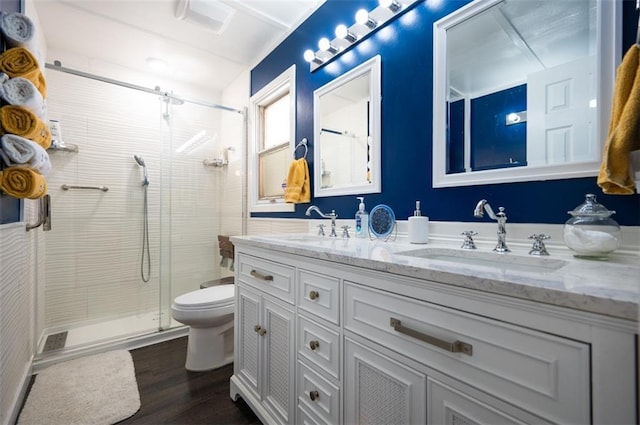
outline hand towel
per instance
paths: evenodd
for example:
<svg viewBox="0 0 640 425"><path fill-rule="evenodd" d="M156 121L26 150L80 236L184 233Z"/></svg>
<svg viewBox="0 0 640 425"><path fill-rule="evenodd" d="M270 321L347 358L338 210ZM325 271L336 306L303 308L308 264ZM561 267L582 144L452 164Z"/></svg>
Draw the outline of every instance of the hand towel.
<svg viewBox="0 0 640 425"><path fill-rule="evenodd" d="M48 125L40 119L31 111L21 106L7 105L0 108L0 125L5 133L9 133L29 139L37 143L45 149L49 148L52 140L52 136Z"/></svg>
<svg viewBox="0 0 640 425"><path fill-rule="evenodd" d="M47 108L41 93L37 89L34 84L27 79L20 77L10 78L6 73L0 73L0 97L7 103L12 105L23 106L36 114L36 116L46 122Z"/></svg>
<svg viewBox="0 0 640 425"><path fill-rule="evenodd" d="M630 165L630 155L632 151L640 149L640 47L636 44L631 47L624 57L617 70L617 76L615 84L610 125L597 182L605 194L634 194L635 184L632 167Z"/></svg>
<svg viewBox="0 0 640 425"><path fill-rule="evenodd" d="M7 194L16 198L20 198L37 199L43 197L47 191L47 186L46 181L43 176L28 168L14 167L9 167L0 172L0 189Z"/></svg>
<svg viewBox="0 0 640 425"><path fill-rule="evenodd" d="M284 200L288 203L306 203L310 202L310 186L308 165L305 157L292 161L288 170Z"/></svg>
<svg viewBox="0 0 640 425"><path fill-rule="evenodd" d="M46 85L46 81L36 58L28 49L21 47L16 47L5 51L0 56L0 70L6 74L11 78L18 77L22 77L27 79L33 83L41 94L43 98L46 98L47 89Z"/></svg>
<svg viewBox="0 0 640 425"><path fill-rule="evenodd" d="M47 153L41 146L30 140L22 137L11 134L5 134L0 139L0 155L7 166L11 166L28 167L40 174L45 175L51 170L51 166L50 159Z"/></svg>
<svg viewBox="0 0 640 425"><path fill-rule="evenodd" d="M7 14L3 12L0 18L0 31L4 36L5 42L8 48L19 47L23 47L29 50L37 59L41 67L43 66L43 59L36 36L35 26L30 18L21 13L16 12Z"/></svg>

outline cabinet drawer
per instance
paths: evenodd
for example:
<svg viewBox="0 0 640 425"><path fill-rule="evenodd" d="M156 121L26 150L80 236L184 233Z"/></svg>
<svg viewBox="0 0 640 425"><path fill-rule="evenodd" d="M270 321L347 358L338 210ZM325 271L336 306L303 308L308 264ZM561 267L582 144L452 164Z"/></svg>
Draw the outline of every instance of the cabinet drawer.
<svg viewBox="0 0 640 425"><path fill-rule="evenodd" d="M297 395L298 405L303 405L316 416L321 419L320 422L331 424L338 424L340 415L340 392L338 387L313 371L301 362L298 362L297 379Z"/></svg>
<svg viewBox="0 0 640 425"><path fill-rule="evenodd" d="M590 423L590 406L589 345L561 338L463 312L365 287L345 281L345 328L462 381L531 412L540 414L550 420L562 423ZM439 346L448 344L458 348L463 352L450 352ZM397 320L401 326L391 327L392 319Z"/></svg>
<svg viewBox="0 0 640 425"><path fill-rule="evenodd" d="M338 333L314 322L302 316L298 316L298 353L307 359L311 363L317 365L333 377L339 380L339 374L340 338Z"/></svg>
<svg viewBox="0 0 640 425"><path fill-rule="evenodd" d="M337 278L304 270L299 270L298 275L298 304L299 308L314 314L335 324L339 324L339 279Z"/></svg>
<svg viewBox="0 0 640 425"><path fill-rule="evenodd" d="M244 283L250 285L267 293L290 303L294 302L293 282L294 280L294 268L277 263L244 254L238 254L238 278Z"/></svg>

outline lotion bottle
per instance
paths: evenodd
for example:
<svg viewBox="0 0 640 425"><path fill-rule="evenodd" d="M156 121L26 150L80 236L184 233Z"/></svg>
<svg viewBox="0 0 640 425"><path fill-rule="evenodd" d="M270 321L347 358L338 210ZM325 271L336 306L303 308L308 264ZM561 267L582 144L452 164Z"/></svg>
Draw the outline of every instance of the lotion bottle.
<svg viewBox="0 0 640 425"><path fill-rule="evenodd" d="M367 234L368 228L368 212L365 210L364 197L356 197L360 201L358 209L355 215L355 220L356 224L355 229L356 233L356 237L360 238L364 238Z"/></svg>
<svg viewBox="0 0 640 425"><path fill-rule="evenodd" d="M422 216L420 209L420 201L416 201L416 208L414 212L414 215L408 218L408 235L410 243L419 244L425 244L428 242L429 230L428 226L429 224L428 217Z"/></svg>

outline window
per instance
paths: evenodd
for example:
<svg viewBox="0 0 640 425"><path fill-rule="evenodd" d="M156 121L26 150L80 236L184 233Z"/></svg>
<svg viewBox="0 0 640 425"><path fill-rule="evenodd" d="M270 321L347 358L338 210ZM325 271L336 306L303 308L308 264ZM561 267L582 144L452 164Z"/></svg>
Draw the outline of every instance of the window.
<svg viewBox="0 0 640 425"><path fill-rule="evenodd" d="M250 211L257 212L294 211L294 205L284 203L284 186L289 166L293 157L293 151L295 132L295 66L292 66L253 96L251 98L250 123L252 130L252 135L249 145L249 181L251 205Z"/></svg>

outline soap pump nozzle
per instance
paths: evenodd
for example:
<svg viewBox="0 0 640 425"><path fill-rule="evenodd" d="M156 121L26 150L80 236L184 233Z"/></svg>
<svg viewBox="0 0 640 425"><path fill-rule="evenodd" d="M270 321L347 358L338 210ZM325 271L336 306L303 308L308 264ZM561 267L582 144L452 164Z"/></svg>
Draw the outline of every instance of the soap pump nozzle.
<svg viewBox="0 0 640 425"><path fill-rule="evenodd" d="M420 201L416 201L416 208L414 212L414 216L421 216L420 205Z"/></svg>
<svg viewBox="0 0 640 425"><path fill-rule="evenodd" d="M365 210L364 197L358 197L356 198L360 201L359 204L359 211L364 212Z"/></svg>

